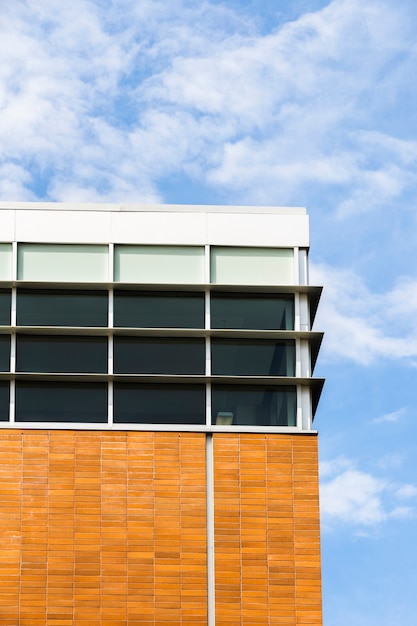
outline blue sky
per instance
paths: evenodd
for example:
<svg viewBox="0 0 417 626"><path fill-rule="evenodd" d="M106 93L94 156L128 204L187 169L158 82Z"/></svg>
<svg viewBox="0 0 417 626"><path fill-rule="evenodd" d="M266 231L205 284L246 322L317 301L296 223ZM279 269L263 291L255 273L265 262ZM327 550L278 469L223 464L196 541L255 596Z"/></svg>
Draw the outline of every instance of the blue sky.
<svg viewBox="0 0 417 626"><path fill-rule="evenodd" d="M307 206L311 219L311 281L326 287L316 326L327 334L316 373L328 378L316 421L320 434L324 605L326 626L394 626L417 623L416 574L417 475L416 411L417 337L417 80L417 5L414 0L293 0L74 0L70 2L16 0L2 3L0 14L0 200L151 202Z"/></svg>

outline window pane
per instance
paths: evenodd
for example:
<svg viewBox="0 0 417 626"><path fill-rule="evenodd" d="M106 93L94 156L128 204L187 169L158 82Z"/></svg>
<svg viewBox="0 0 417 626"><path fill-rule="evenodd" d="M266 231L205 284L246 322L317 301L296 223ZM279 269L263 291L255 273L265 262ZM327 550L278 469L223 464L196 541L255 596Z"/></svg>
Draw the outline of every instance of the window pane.
<svg viewBox="0 0 417 626"><path fill-rule="evenodd" d="M282 387L250 386L244 387L240 386L212 385L212 424L217 425L231 425L282 426L296 426L296 387Z"/></svg>
<svg viewBox="0 0 417 626"><path fill-rule="evenodd" d="M179 424L205 424L205 389L203 385L178 385L170 384L136 385L118 383L114 384L114 423Z"/></svg>
<svg viewBox="0 0 417 626"><path fill-rule="evenodd" d="M107 383L84 383L28 382L16 381L16 421L63 422L84 422L99 423L107 421Z"/></svg>
<svg viewBox="0 0 417 626"><path fill-rule="evenodd" d="M9 418L9 381L0 381L0 421L7 421Z"/></svg>
<svg viewBox="0 0 417 626"><path fill-rule="evenodd" d="M10 367L10 335L0 335L0 371L4 372L9 371Z"/></svg>
<svg viewBox="0 0 417 626"><path fill-rule="evenodd" d="M10 325L11 305L11 292L8 290L0 290L0 325Z"/></svg>
<svg viewBox="0 0 417 626"><path fill-rule="evenodd" d="M203 338L192 339L180 338L155 338L133 337L122 337L114 336L114 373L182 374L205 374L205 343Z"/></svg>
<svg viewBox="0 0 417 626"><path fill-rule="evenodd" d="M211 282L225 284L281 285L294 284L294 272L293 249L225 247L212 247L211 252Z"/></svg>
<svg viewBox="0 0 417 626"><path fill-rule="evenodd" d="M107 326L108 316L108 291L45 290L29 290L23 289L17 291L17 325L44 326L95 326L102 327Z"/></svg>
<svg viewBox="0 0 417 626"><path fill-rule="evenodd" d="M18 244L18 279L30 281L85 282L108 281L108 245L56 244L25 244Z"/></svg>
<svg viewBox="0 0 417 626"><path fill-rule="evenodd" d="M237 294L214 292L211 296L211 328L223 328L273 330L292 330L294 326L294 301L293 296L286 296L263 294L249 294L237 293Z"/></svg>
<svg viewBox="0 0 417 626"><path fill-rule="evenodd" d="M23 372L68 373L107 373L107 337L70 336L61 337L55 336L42 336L18 335L16 350L16 371Z"/></svg>
<svg viewBox="0 0 417 626"><path fill-rule="evenodd" d="M114 280L120 282L149 283L170 283L191 284L204 282L204 248L191 246L157 246L147 245L143 246L127 245L117 245L115 249L115 273Z"/></svg>
<svg viewBox="0 0 417 626"><path fill-rule="evenodd" d="M271 376L295 376L295 341L251 340L227 340L212 338L212 375Z"/></svg>
<svg viewBox="0 0 417 626"><path fill-rule="evenodd" d="M114 325L121 327L180 328L204 328L204 293L196 293L166 292L162 293L152 292L118 291L114 291Z"/></svg>
<svg viewBox="0 0 417 626"><path fill-rule="evenodd" d="M12 280L12 245L9 243L0 243L0 280Z"/></svg>

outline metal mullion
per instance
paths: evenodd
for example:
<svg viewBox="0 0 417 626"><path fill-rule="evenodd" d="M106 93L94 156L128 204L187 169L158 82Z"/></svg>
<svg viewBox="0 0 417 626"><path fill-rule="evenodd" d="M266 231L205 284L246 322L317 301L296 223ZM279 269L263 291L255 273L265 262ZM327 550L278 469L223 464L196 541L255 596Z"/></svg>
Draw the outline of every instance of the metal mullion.
<svg viewBox="0 0 417 626"><path fill-rule="evenodd" d="M16 386L14 375L16 371L16 313L17 291L16 286L13 286L11 292L11 320L10 355L10 363L9 363L11 375L9 389L9 421L14 424L15 421L15 408ZM16 262L17 249L14 252L13 257L14 261L13 276L16 276ZM17 244L13 246L17 248Z"/></svg>
<svg viewBox="0 0 417 626"><path fill-rule="evenodd" d="M112 426L114 418L114 387L112 377L114 370L114 339L113 335L114 319L114 289L110 288L108 292L108 368L108 423ZM109 272L113 271L114 247L111 243L111 251L108 256L111 256L111 261L109 261L110 267Z"/></svg>
<svg viewBox="0 0 417 626"><path fill-rule="evenodd" d="M205 289L205 329L207 333L205 340L205 345L206 351L205 355L206 359L205 364L205 374L207 377L211 375L211 339L210 335L211 321L211 298L210 279L211 281L210 272L210 258L211 250L210 245L205 245L205 269L204 267L205 274L204 278L206 286ZM211 422L211 383L206 379L205 391L206 389L206 426L210 428Z"/></svg>

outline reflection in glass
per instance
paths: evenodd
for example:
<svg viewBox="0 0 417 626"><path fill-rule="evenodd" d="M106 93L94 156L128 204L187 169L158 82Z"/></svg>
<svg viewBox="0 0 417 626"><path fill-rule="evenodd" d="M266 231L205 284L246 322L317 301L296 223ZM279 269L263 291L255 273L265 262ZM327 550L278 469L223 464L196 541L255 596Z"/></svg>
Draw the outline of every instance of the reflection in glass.
<svg viewBox="0 0 417 626"><path fill-rule="evenodd" d="M205 424L205 385L149 384L114 383L114 423L177 424Z"/></svg>
<svg viewBox="0 0 417 626"><path fill-rule="evenodd" d="M59 382L32 382L16 381L16 421L65 422L84 422L99 423L107 421L107 383Z"/></svg>
<svg viewBox="0 0 417 626"><path fill-rule="evenodd" d="M17 325L26 326L63 326L102 327L107 326L108 316L108 296L106 291L58 290L30 290L22 289L17 291Z"/></svg>
<svg viewBox="0 0 417 626"><path fill-rule="evenodd" d="M9 371L10 367L10 335L0 335L0 371L5 372Z"/></svg>
<svg viewBox="0 0 417 626"><path fill-rule="evenodd" d="M0 290L0 325L10 325L11 317L11 294L10 290Z"/></svg>
<svg viewBox="0 0 417 626"><path fill-rule="evenodd" d="M204 328L204 293L163 292L165 293L150 292L122 291L114 290L114 325L120 327L163 328Z"/></svg>
<svg viewBox="0 0 417 626"><path fill-rule="evenodd" d="M234 339L233 340L213 338L211 343L212 357L212 375L234 376L238 375L245 376L295 376L295 341L253 340Z"/></svg>
<svg viewBox="0 0 417 626"><path fill-rule="evenodd" d="M212 292L211 297L211 327L216 328L274 330L290 330L294 328L294 301L293 296L288 296L272 294L246 293L234 293Z"/></svg>
<svg viewBox="0 0 417 626"><path fill-rule="evenodd" d="M212 385L212 425L220 425L275 426L296 426L296 388L292 386L279 387L261 386L243 386Z"/></svg>
<svg viewBox="0 0 417 626"><path fill-rule="evenodd" d="M180 374L204 374L205 366L205 343L203 338L154 338L136 337L114 336L114 372L119 373Z"/></svg>
<svg viewBox="0 0 417 626"><path fill-rule="evenodd" d="M61 336L17 335L16 354L16 371L21 372L68 373L107 373L107 337L75 336Z"/></svg>
<svg viewBox="0 0 417 626"><path fill-rule="evenodd" d="M0 381L0 421L7 421L9 418L9 381Z"/></svg>

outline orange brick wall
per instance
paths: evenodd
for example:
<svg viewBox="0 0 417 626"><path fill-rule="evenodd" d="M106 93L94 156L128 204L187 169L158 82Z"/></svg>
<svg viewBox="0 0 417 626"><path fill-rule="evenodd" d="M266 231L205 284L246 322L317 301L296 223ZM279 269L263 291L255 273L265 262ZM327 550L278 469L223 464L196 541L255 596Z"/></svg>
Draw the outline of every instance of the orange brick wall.
<svg viewBox="0 0 417 626"><path fill-rule="evenodd" d="M0 625L5 626L91 626L207 625L206 490L205 435L186 433L0 430ZM246 625L291 626L321 624L319 525L317 487L317 439L313 436L230 434L215 434L214 441L216 626Z"/></svg>
<svg viewBox="0 0 417 626"><path fill-rule="evenodd" d="M214 439L215 549L216 626L246 625L257 626L279 626L321 625L321 592L317 452L317 438L313 436L289 435L215 434Z"/></svg>
<svg viewBox="0 0 417 626"><path fill-rule="evenodd" d="M188 434L64 431L20 431L2 430L0 436L0 620L1 626L48 625L105 626L171 624L207 624L206 594L205 435Z"/></svg>

